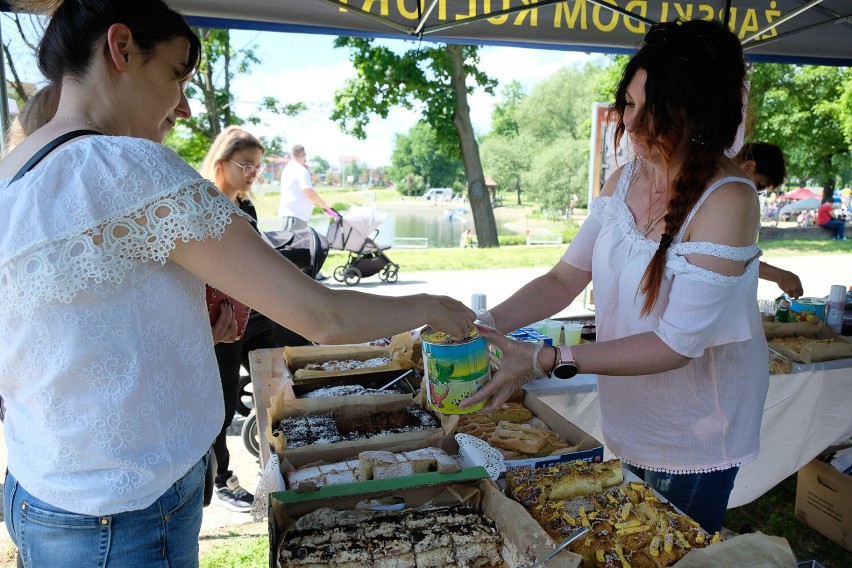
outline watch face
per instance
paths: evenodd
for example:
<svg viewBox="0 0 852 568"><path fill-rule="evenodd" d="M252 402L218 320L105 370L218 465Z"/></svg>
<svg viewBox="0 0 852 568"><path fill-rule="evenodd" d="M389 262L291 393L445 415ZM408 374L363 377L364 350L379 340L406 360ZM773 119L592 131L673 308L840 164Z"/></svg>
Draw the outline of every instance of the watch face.
<svg viewBox="0 0 852 568"><path fill-rule="evenodd" d="M569 379L574 377L578 373L578 369L576 365L572 363L562 363L552 370L552 374L556 377L560 379Z"/></svg>

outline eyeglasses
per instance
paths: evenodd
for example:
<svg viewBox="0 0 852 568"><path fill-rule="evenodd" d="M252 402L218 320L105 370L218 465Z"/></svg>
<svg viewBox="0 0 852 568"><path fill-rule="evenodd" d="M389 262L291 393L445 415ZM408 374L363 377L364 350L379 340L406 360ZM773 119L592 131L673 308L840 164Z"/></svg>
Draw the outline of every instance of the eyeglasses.
<svg viewBox="0 0 852 568"><path fill-rule="evenodd" d="M681 20L673 22L663 22L652 25L643 40L645 44L660 46L665 45L674 51L677 57L684 61L691 61L706 56L715 57L716 47L712 42L712 38L706 35L685 31Z"/></svg>
<svg viewBox="0 0 852 568"><path fill-rule="evenodd" d="M244 176L249 177L256 175L260 175L264 172L266 168L265 164L260 164L259 166L255 166L251 164L241 164L232 160L228 160L233 164L241 168L243 172Z"/></svg>

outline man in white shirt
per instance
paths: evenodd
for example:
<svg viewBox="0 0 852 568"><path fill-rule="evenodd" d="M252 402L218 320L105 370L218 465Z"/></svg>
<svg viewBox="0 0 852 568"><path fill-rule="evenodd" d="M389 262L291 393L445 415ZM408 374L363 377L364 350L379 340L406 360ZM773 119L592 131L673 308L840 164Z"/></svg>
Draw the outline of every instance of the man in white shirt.
<svg viewBox="0 0 852 568"><path fill-rule="evenodd" d="M291 151L291 158L283 170L281 180L281 193L278 214L282 221L282 230L290 230L306 228L315 204L332 215L330 206L318 195L312 186L310 173L306 167L306 153L303 145L294 145Z"/></svg>

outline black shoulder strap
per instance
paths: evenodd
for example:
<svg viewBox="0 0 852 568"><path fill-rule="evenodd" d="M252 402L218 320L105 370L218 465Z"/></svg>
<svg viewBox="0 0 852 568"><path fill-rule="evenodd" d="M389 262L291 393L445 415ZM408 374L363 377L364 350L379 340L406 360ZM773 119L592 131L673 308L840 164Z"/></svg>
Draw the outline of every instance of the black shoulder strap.
<svg viewBox="0 0 852 568"><path fill-rule="evenodd" d="M12 183L18 180L34 167L56 148L70 140L85 135L98 135L102 133L94 130L75 130L61 135L45 145L34 155L27 162L17 173L9 183Z"/></svg>

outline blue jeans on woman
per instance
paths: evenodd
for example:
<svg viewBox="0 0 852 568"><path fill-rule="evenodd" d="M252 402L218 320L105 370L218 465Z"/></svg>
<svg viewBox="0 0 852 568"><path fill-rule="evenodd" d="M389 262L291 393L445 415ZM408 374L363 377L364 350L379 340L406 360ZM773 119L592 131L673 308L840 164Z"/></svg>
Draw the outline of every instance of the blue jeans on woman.
<svg viewBox="0 0 852 568"><path fill-rule="evenodd" d="M652 471L623 463L624 468L632 472L649 485L667 500L701 525L703 529L711 533L722 530L729 497L734 485L734 480L739 468L735 467L719 471L691 474L676 474Z"/></svg>
<svg viewBox="0 0 852 568"><path fill-rule="evenodd" d="M198 568L198 540L202 519L202 505L207 459L206 455L154 503L146 509L99 517L73 513L55 507L32 496L7 471L4 489L4 515L7 529L18 549L19 558L26 568L38 568L50 566L89 568Z"/></svg>
<svg viewBox="0 0 852 568"><path fill-rule="evenodd" d="M824 223L819 226L829 230L834 231L833 239L845 239L845 222L841 220L837 219L832 219Z"/></svg>

